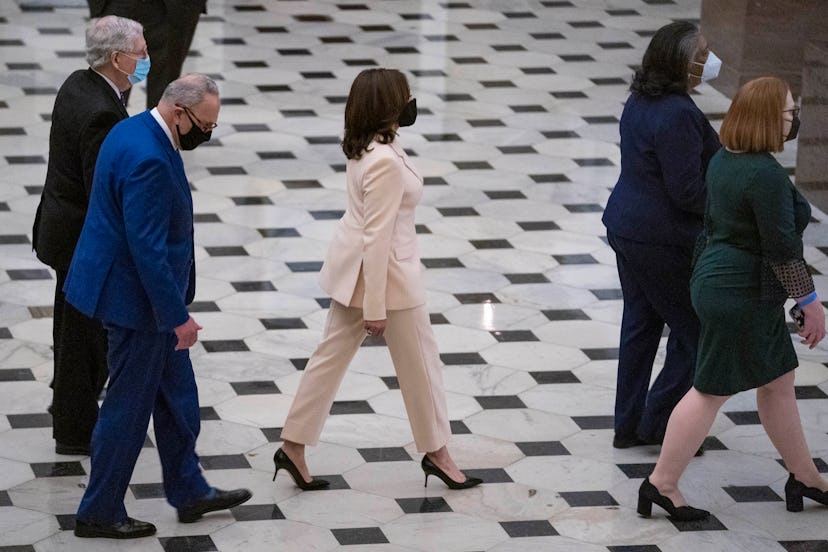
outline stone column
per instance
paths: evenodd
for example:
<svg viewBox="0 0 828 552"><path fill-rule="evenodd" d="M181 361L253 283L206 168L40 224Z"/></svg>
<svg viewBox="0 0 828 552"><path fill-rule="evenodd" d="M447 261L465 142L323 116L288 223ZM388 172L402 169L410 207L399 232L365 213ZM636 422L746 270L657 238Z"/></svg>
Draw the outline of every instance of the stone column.
<svg viewBox="0 0 828 552"><path fill-rule="evenodd" d="M795 98L800 95L804 48L807 43L814 40L824 40L828 34L828 0L702 0L700 27L711 48L724 61L720 77L710 82L712 86L731 98L743 83L760 76L777 76L787 81L790 85Z"/></svg>
<svg viewBox="0 0 828 552"><path fill-rule="evenodd" d="M804 51L804 65L802 73L801 126L797 146L796 185L809 200L824 212L828 212L828 41L815 42L807 44Z"/></svg>

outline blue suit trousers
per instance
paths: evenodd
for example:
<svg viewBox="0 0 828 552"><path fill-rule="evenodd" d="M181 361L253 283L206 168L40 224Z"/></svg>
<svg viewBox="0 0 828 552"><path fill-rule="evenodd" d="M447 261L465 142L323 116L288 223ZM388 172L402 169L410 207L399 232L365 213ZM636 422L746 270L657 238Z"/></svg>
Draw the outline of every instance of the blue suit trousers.
<svg viewBox="0 0 828 552"><path fill-rule="evenodd" d="M692 386L699 338L699 322L690 300L689 283L691 268L692 249L679 246L643 243L627 239L608 232L608 242L615 252L624 301L619 352L614 423L616 435L627 437L637 436L648 441L659 442L663 439L669 417L674 407ZM664 365L654 382L650 385L654 361L663 332L665 323L669 328Z"/></svg>
<svg viewBox="0 0 828 552"><path fill-rule="evenodd" d="M209 494L211 489L201 472L195 446L200 427L200 416L197 389L188 350L174 351L177 339L173 332L163 333L144 332L106 324L109 340L108 361L110 377L108 389L92 436L90 479L77 513L77 519L91 524L104 525L124 521L128 517L123 502L138 456L144 444L150 416L153 418L156 443L162 466L164 488L167 500L175 509L187 506Z"/></svg>

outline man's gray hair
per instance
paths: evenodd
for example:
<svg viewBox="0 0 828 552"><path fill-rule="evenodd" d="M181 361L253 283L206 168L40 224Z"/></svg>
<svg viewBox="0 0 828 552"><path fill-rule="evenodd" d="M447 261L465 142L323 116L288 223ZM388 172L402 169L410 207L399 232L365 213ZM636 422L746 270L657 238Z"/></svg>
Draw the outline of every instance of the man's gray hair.
<svg viewBox="0 0 828 552"><path fill-rule="evenodd" d="M215 81L206 75L199 73L189 73L168 84L163 93L161 100L163 102L186 107L192 107L201 103L206 95L211 95L218 96L219 92Z"/></svg>
<svg viewBox="0 0 828 552"><path fill-rule="evenodd" d="M133 51L136 39L143 38L143 26L139 23L130 19L114 16L107 16L90 20L86 30L86 60L90 67L97 69L110 61L113 52L124 52L129 53Z"/></svg>

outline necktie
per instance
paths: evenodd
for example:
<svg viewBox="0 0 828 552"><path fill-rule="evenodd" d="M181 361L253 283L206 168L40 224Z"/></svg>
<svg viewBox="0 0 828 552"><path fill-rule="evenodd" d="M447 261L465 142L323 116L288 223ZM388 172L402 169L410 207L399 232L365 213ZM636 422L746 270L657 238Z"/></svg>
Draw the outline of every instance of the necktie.
<svg viewBox="0 0 828 552"><path fill-rule="evenodd" d="M126 109L127 106L127 98L126 94L122 91L120 93L120 100L122 104L123 104Z"/></svg>

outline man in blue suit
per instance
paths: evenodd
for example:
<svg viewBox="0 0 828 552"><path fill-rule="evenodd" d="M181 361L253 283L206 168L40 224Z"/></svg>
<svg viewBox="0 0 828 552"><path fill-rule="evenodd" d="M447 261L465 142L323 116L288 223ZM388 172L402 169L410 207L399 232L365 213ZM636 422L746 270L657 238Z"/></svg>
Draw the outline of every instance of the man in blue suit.
<svg viewBox="0 0 828 552"><path fill-rule="evenodd" d="M193 300L195 280L192 200L179 149L192 149L209 138L218 116L220 104L216 84L203 74L188 74L168 85L157 108L118 123L104 141L98 156L87 217L64 286L67 300L86 315L102 320L109 337L109 387L92 436L90 481L77 513L75 535L82 537L133 538L155 534L155 525L128 517L123 500L152 415L167 501L177 509L180 522L193 522L207 512L234 507L252 497L247 489L224 491L210 487L200 471L195 446L200 427L198 395L188 349L197 341L199 327L185 307Z"/></svg>

